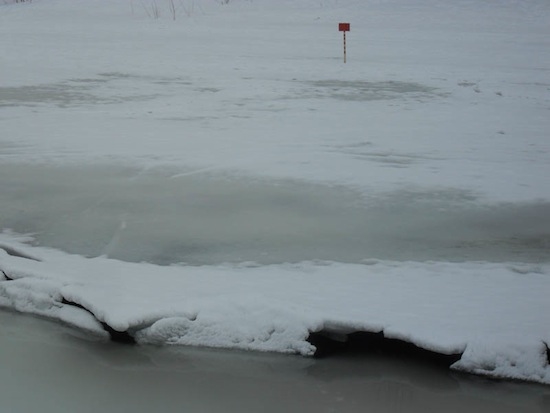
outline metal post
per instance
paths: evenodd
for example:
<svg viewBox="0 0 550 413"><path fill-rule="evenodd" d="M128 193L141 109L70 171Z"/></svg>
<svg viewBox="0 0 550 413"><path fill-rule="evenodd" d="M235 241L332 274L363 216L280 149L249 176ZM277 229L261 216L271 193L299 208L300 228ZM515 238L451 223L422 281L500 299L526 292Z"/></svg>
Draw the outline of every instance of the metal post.
<svg viewBox="0 0 550 413"><path fill-rule="evenodd" d="M344 52L344 62L345 64L347 59L346 46L346 33L344 30L343 35Z"/></svg>

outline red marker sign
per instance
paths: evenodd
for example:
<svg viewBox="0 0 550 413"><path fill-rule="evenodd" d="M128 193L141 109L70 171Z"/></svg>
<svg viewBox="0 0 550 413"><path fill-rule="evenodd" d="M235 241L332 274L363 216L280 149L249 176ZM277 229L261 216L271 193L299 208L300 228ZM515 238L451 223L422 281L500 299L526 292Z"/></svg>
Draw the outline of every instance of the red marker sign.
<svg viewBox="0 0 550 413"><path fill-rule="evenodd" d="M350 23L339 23L339 31L343 32L343 36L344 54L344 63L346 63L346 39L346 32L350 31Z"/></svg>
<svg viewBox="0 0 550 413"><path fill-rule="evenodd" d="M345 32L350 31L350 23L339 23L339 31Z"/></svg>

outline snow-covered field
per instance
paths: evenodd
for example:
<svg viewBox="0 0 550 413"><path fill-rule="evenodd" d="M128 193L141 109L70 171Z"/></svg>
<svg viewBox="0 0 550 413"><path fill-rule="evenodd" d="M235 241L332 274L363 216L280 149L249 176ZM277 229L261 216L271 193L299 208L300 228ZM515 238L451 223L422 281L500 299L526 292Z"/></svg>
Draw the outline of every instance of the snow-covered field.
<svg viewBox="0 0 550 413"><path fill-rule="evenodd" d="M340 335L359 331L380 332L444 354L463 354L453 368L491 376L549 383L550 303L550 139L550 3L544 0L515 1L235 0L128 1L36 0L24 3L0 5L0 265L0 306L51 317L102 335L106 325L143 343L170 343L313 354L308 334L320 331ZM341 21L350 21L347 64L342 59Z"/></svg>

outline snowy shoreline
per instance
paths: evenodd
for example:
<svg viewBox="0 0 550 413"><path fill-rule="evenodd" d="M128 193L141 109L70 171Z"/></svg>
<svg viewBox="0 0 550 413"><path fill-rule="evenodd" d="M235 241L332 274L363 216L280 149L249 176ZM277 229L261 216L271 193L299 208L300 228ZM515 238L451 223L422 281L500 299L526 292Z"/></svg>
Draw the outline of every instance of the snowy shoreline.
<svg viewBox="0 0 550 413"><path fill-rule="evenodd" d="M383 332L384 336L409 342L421 348L443 354L462 353L462 358L450 368L498 378L516 379L550 384L550 368L547 355L550 329L547 315L550 311L547 293L550 288L550 264L410 262L402 263L375 260L365 265L330 263L304 263L266 266L242 265L187 267L129 263L103 258L86 258L44 248L27 246L24 237L3 233L0 238L1 268L6 275L0 283L0 306L60 320L96 334L106 334L102 322L119 332L127 332L139 343L190 345L313 355L315 348L307 340L311 333L320 331L342 335L358 332Z"/></svg>

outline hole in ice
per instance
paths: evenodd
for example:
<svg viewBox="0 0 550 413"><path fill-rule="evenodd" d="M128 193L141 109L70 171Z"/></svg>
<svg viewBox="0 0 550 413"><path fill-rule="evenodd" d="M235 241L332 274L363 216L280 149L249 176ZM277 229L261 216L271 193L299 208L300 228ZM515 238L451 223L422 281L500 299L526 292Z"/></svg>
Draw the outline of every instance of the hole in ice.
<svg viewBox="0 0 550 413"><path fill-rule="evenodd" d="M411 343L402 340L386 338L382 332L375 333L369 332L357 332L345 335L341 334L336 335L332 333L324 331L309 334L308 341L317 348L315 357L325 357L341 353L378 354L388 355L405 359L412 359L446 367L450 366L461 358L461 354L441 354L421 348Z"/></svg>

